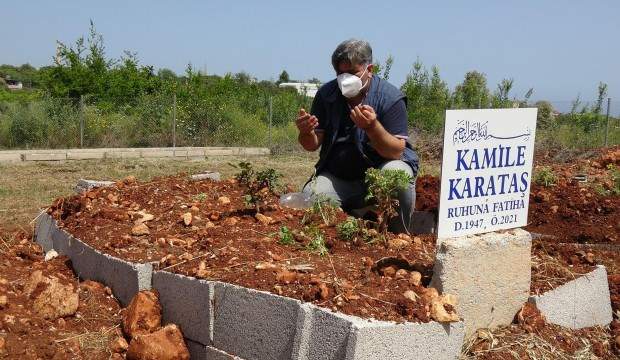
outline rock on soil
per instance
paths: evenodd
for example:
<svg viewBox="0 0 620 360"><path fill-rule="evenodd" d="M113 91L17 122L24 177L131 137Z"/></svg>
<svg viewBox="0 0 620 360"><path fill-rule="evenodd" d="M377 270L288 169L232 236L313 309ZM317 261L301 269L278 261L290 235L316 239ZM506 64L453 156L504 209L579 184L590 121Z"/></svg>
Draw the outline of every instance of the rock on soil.
<svg viewBox="0 0 620 360"><path fill-rule="evenodd" d="M181 332L178 326L174 324L170 324L150 334L139 335L131 341L127 354L127 360L189 360L189 352L186 346Z"/></svg>
<svg viewBox="0 0 620 360"><path fill-rule="evenodd" d="M133 298L123 314L122 323L123 332L128 336L133 338L139 335L151 333L161 326L161 306L158 299L158 296L154 291L141 291Z"/></svg>
<svg viewBox="0 0 620 360"><path fill-rule="evenodd" d="M75 288L72 284L62 285L58 278L51 276L49 277L43 276L41 271L37 269L30 277L25 287L25 294L32 299L34 312L38 315L49 320L54 320L58 318L75 314L78 308L79 302L79 295Z"/></svg>

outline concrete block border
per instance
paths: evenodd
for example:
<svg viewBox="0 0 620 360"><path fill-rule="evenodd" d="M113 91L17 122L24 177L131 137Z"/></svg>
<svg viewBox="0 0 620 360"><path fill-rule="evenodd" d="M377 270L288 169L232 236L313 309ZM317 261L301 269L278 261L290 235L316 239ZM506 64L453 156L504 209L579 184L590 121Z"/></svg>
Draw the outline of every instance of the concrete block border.
<svg viewBox="0 0 620 360"><path fill-rule="evenodd" d="M56 161L73 160L135 158L165 158L188 159L203 159L210 156L262 156L271 154L270 149L257 147L253 148L247 147L161 147L159 148L109 148L75 149L51 149L29 150L12 150L0 151L0 162Z"/></svg>
<svg viewBox="0 0 620 360"><path fill-rule="evenodd" d="M35 235L36 242L41 245L44 251L54 250L61 254L69 257L74 271L79 278L86 280L93 280L103 283L111 288L114 294L124 307L125 307L139 290L151 289L152 263L140 264L128 262L102 253L89 246L58 227L57 223L49 214L43 213L38 218Z"/></svg>
<svg viewBox="0 0 620 360"><path fill-rule="evenodd" d="M423 324L411 323L399 324L383 321L367 320L334 312L290 298L222 282L203 280L162 271L153 272L151 264L134 264L102 253L75 238L60 228L50 215L42 213L37 220L35 239L46 251L52 248L71 259L75 272L83 279L89 279L101 282L109 286L122 304L126 306L137 291L154 287L159 293L162 304L164 321L177 323L183 332L194 359L320 359L330 360L411 359L422 358L443 359L456 359L459 355L464 335L464 324L460 322L449 324L429 323Z"/></svg>
<svg viewBox="0 0 620 360"><path fill-rule="evenodd" d="M531 296L528 301L534 304L546 318L548 322L573 329L578 329L587 327L608 325L612 320L612 309L606 268L599 264L595 270L567 283L538 296Z"/></svg>

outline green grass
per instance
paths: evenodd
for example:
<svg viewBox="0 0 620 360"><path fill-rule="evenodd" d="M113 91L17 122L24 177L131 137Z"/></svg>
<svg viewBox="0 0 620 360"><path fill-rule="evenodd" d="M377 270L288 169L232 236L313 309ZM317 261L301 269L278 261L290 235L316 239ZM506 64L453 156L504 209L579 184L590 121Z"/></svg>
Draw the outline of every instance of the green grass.
<svg viewBox="0 0 620 360"><path fill-rule="evenodd" d="M73 195L74 187L79 179L110 180L118 180L132 174L142 181L146 181L158 176L174 175L183 172L190 174L208 170L219 171L223 178L230 178L236 170L227 164L232 161L249 160L258 168L273 168L283 174L283 181L292 185L298 190L312 174L316 154L301 155L297 154L266 157L250 157L246 159L226 157L213 157L203 160L137 159L68 161L64 162L0 163L0 227L8 229L27 226L40 210L48 206L57 197Z"/></svg>

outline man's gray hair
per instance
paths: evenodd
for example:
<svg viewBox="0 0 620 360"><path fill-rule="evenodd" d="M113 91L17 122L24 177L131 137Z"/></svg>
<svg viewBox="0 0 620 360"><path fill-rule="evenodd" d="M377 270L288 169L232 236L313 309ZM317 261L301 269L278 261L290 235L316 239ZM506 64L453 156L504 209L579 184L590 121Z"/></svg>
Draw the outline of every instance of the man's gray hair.
<svg viewBox="0 0 620 360"><path fill-rule="evenodd" d="M339 44L332 55L332 64L335 70L338 72L338 67L341 62L347 62L353 65L367 65L372 63L372 50L370 45L367 41L355 39L349 39Z"/></svg>

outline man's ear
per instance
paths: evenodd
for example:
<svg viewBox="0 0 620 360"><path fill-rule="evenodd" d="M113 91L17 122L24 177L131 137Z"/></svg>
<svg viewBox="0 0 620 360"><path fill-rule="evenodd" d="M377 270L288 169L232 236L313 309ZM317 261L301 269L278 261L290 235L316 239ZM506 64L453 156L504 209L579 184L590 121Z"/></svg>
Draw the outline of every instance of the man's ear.
<svg viewBox="0 0 620 360"><path fill-rule="evenodd" d="M374 72L375 65L371 63L372 64L369 64L367 69L370 76L372 77L373 73L374 74L373 70Z"/></svg>

